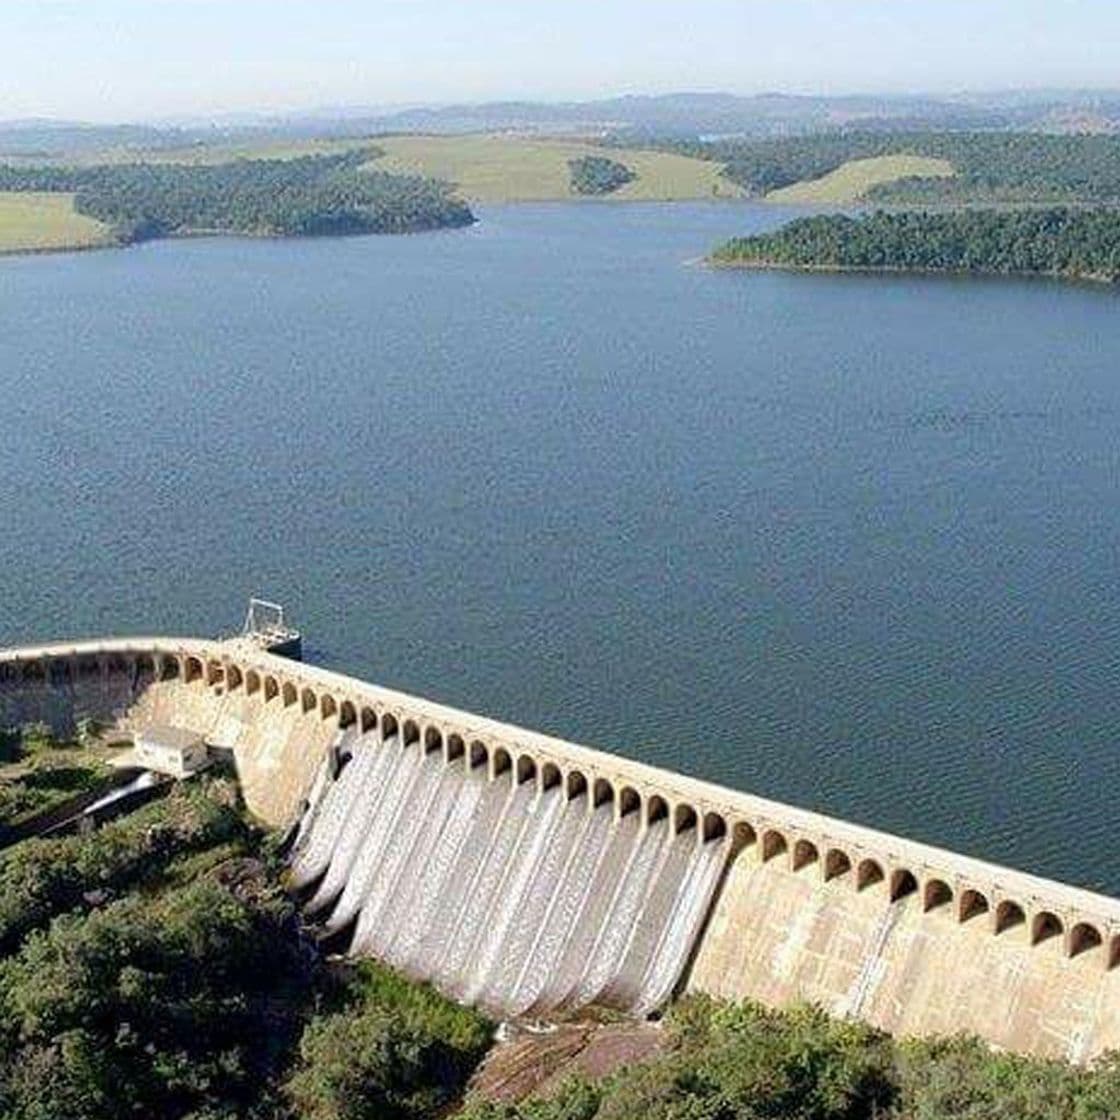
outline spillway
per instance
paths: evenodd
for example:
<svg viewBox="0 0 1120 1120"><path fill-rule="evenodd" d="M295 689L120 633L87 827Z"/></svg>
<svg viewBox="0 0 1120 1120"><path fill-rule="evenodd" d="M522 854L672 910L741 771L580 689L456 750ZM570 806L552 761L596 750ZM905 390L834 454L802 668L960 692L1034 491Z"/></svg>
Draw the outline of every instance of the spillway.
<svg viewBox="0 0 1120 1120"><path fill-rule="evenodd" d="M502 1016L539 1015L595 1003L642 1015L657 1011L678 983L712 900L728 852L723 842L702 843L696 829L675 833L665 817L647 824L635 813L619 816L614 802L594 805L587 790L572 791L557 783L545 788L534 777L518 783L510 770L494 776L484 767L472 768L465 754L450 760L442 753L370 734L351 737L339 747L350 756L336 780L325 769L301 824L291 859L293 884L307 892L307 908L331 931L350 931L350 953L379 959L461 1001Z"/></svg>

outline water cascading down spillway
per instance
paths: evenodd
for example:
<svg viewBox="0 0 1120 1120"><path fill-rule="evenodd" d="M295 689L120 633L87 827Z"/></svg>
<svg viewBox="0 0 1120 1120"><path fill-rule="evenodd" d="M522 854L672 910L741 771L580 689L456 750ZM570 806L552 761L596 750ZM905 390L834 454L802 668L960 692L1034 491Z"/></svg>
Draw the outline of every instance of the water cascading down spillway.
<svg viewBox="0 0 1120 1120"><path fill-rule="evenodd" d="M417 744L350 733L338 748L350 758L335 781L324 771L300 828L291 859L293 886L308 891L307 912L323 920L328 931L352 930L350 953L375 958L416 979L427 980L453 998L505 1017L540 1015L594 1003L642 1016L653 1012L672 995L703 923L728 855L723 841L702 842L695 828L675 833L666 818L646 823L637 812L619 816L613 803L592 805L589 791L517 781L510 772L492 777L485 766L472 767L465 754L450 760Z"/></svg>

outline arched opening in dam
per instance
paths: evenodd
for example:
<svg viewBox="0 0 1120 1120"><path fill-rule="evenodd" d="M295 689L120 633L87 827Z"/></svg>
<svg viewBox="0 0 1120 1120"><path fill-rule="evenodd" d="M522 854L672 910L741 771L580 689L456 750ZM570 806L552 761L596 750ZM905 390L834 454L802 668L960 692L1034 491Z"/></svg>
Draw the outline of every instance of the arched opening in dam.
<svg viewBox="0 0 1120 1120"><path fill-rule="evenodd" d="M973 889L966 889L961 895L959 911L959 919L961 923L976 919L990 911L990 905L986 897L978 891Z"/></svg>
<svg viewBox="0 0 1120 1120"><path fill-rule="evenodd" d="M811 867L818 862L819 858L818 848L810 841L801 838L795 843L792 858L792 869L796 871Z"/></svg>
<svg viewBox="0 0 1120 1120"><path fill-rule="evenodd" d="M1043 911L1033 917L1031 923L1031 945L1037 945L1052 939L1060 940L1064 933L1064 928L1060 919L1054 913Z"/></svg>
<svg viewBox="0 0 1120 1120"><path fill-rule="evenodd" d="M890 889L890 899L893 903L917 892L918 888L917 880L913 873L906 868L896 870L891 874Z"/></svg>
<svg viewBox="0 0 1120 1120"><path fill-rule="evenodd" d="M953 891L943 880L933 878L927 881L923 890L923 909L928 913L939 910L947 910L951 908L953 900Z"/></svg>
<svg viewBox="0 0 1120 1120"><path fill-rule="evenodd" d="M1003 900L997 906L995 916L995 931L997 935L1015 932L1025 925L1026 917L1023 907L1013 900Z"/></svg>
<svg viewBox="0 0 1120 1120"><path fill-rule="evenodd" d="M883 882L885 878L883 868L877 861L870 859L862 860L857 869L857 877L856 882L857 890L862 891L868 890Z"/></svg>
<svg viewBox="0 0 1120 1120"><path fill-rule="evenodd" d="M849 856L844 852L838 849L832 848L827 851L824 867L824 881L829 881L850 875L852 865Z"/></svg>
<svg viewBox="0 0 1120 1120"><path fill-rule="evenodd" d="M1102 946L1102 938L1100 932L1094 927L1086 923L1077 923L1070 932L1069 953L1072 958L1084 953L1090 952Z"/></svg>

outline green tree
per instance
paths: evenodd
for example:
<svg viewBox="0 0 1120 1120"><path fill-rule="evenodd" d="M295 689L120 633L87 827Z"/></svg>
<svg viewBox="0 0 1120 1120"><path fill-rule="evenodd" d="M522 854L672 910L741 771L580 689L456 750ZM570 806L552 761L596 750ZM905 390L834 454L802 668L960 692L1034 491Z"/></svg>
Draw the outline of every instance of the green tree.
<svg viewBox="0 0 1120 1120"><path fill-rule="evenodd" d="M575 193L583 195L604 195L612 193L637 178L637 174L628 166L618 161L606 157L596 156L583 156L568 161L571 188Z"/></svg>
<svg viewBox="0 0 1120 1120"><path fill-rule="evenodd" d="M413 1120L438 1114L457 1094L490 1043L491 1027L478 1013L454 1005L425 986L410 983L371 962L363 962L350 980L343 1008L315 1018L307 1025L299 1045L300 1060L285 1089L301 1120Z"/></svg>
<svg viewBox="0 0 1120 1120"><path fill-rule="evenodd" d="M203 1109L233 1109L243 1115L267 1099L269 1080L292 1042L310 977L295 939L286 930L293 917L287 904L277 900L263 906L243 901L215 882L202 881L149 898L140 896L124 899L87 914L67 914L30 937L19 953L0 964L0 1097L11 1120L68 1120L128 1116L184 1117Z"/></svg>
<svg viewBox="0 0 1120 1120"><path fill-rule="evenodd" d="M172 860L189 852L203 850L248 834L238 807L236 788L228 781L205 780L176 787L165 800L155 802L86 836L28 840L0 853L0 953L13 951L30 931L45 925L56 915L83 904L86 895L123 889L143 877L154 875Z"/></svg>

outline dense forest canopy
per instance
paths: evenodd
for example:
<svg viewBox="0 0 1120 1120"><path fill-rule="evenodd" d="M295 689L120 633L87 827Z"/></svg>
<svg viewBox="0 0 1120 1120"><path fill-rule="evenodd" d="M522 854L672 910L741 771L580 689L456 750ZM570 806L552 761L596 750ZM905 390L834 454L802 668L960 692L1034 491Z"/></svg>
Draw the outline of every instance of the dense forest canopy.
<svg viewBox="0 0 1120 1120"><path fill-rule="evenodd" d="M988 202L1102 203L1120 200L1120 136L987 132L895 132L863 131L760 140L664 141L658 147L724 164L724 175L754 197L804 180L820 178L850 160L904 154L946 159L957 173L953 178L903 180L873 188L870 197L885 202L935 201L946 204Z"/></svg>
<svg viewBox="0 0 1120 1120"><path fill-rule="evenodd" d="M569 161L570 180L573 192L583 195L604 195L612 193L637 178L636 172L623 163L606 157L596 156L583 156Z"/></svg>
<svg viewBox="0 0 1120 1120"><path fill-rule="evenodd" d="M281 235L408 232L469 224L474 218L466 204L453 196L451 185L427 178L364 169L374 152L362 148L338 154L281 159L240 160L214 165L148 163L63 167L0 166L0 191L37 191L74 192L77 212L110 225L124 242L185 232L210 231Z"/></svg>
<svg viewBox="0 0 1120 1120"><path fill-rule="evenodd" d="M828 215L795 220L775 232L734 239L713 252L712 259L720 264L779 265L798 268L891 269L1018 274L1050 274L1073 278L1120 280L1120 210L1051 209L938 211L934 212L879 212L859 217Z"/></svg>

